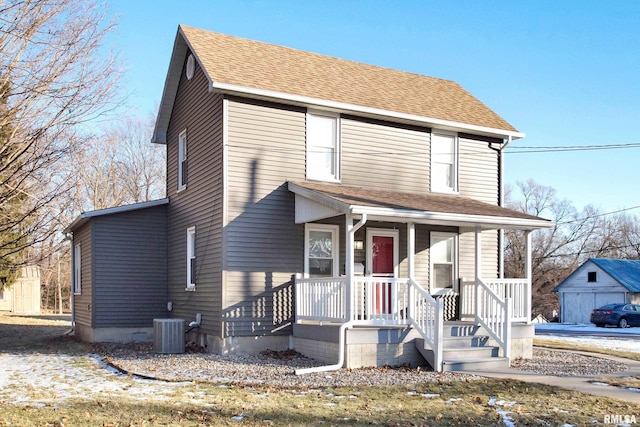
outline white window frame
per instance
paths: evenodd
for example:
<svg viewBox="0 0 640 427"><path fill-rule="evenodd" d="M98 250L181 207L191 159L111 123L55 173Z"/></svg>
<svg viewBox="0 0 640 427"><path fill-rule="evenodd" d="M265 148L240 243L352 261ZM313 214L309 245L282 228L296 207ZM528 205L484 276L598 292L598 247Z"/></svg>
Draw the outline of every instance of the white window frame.
<svg viewBox="0 0 640 427"><path fill-rule="evenodd" d="M334 182L340 182L341 162L340 149L341 151L340 132L341 124L339 115L328 112L321 112L312 110L307 112L306 117L306 178L312 180ZM328 119L333 120L334 128L331 142L323 145L312 145L312 138L310 138L310 131L311 123L315 118ZM329 148L333 149L332 158L334 173L329 173L314 169L315 162L313 161L314 153L316 147L325 149Z"/></svg>
<svg viewBox="0 0 640 427"><path fill-rule="evenodd" d="M187 138L186 129L179 134L178 141L178 156L177 167L178 171L177 176L177 191L181 191L187 188L188 173L187 152ZM185 175L185 168L187 172Z"/></svg>
<svg viewBox="0 0 640 427"><path fill-rule="evenodd" d="M448 292L450 290L456 291L456 279L458 276L459 255L458 250L458 234L449 232L438 232L434 231L430 233L430 248L429 257L430 263L429 276L430 294L440 294ZM451 260L449 263L452 265L452 287L440 288L436 287L435 281L434 266L436 264L445 264L442 262L434 262L433 249L435 239L440 240L445 240L452 239Z"/></svg>
<svg viewBox="0 0 640 427"><path fill-rule="evenodd" d="M186 242L186 291L195 291L196 283L195 277L195 273L196 273L194 264L196 259L196 227L194 226L187 229Z"/></svg>
<svg viewBox="0 0 640 427"><path fill-rule="evenodd" d="M431 156L430 169L431 173L430 178L432 192L445 193L458 193L459 189L458 185L459 169L459 139L457 133L437 130L433 130L431 136ZM434 153L434 148L439 138L443 138L452 139L453 150L452 157L452 164L448 162L440 161ZM451 164L451 175L452 185L448 185L444 183L444 178L438 175L438 168L434 167L438 164Z"/></svg>
<svg viewBox="0 0 640 427"><path fill-rule="evenodd" d="M73 265L73 269L74 273L73 280L73 289L74 295L80 295L82 290L82 252L81 243L74 244Z"/></svg>
<svg viewBox="0 0 640 427"><path fill-rule="evenodd" d="M340 251L339 240L339 226L330 224L319 224L307 223L305 226L305 243L304 266L304 274L305 278L310 277L309 268L309 242L310 232L315 231L331 231L332 247L332 256L333 266L331 275L327 277L339 277L339 255Z"/></svg>

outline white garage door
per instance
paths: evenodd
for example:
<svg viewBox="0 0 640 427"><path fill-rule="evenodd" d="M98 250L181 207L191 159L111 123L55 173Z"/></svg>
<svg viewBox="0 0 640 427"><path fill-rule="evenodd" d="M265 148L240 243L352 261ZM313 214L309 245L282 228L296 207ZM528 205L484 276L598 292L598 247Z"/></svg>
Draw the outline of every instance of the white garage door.
<svg viewBox="0 0 640 427"><path fill-rule="evenodd" d="M562 316L562 321L568 323L589 323L590 314L592 310L607 304L616 303L625 303L625 294L622 292L596 293L567 293L563 294L563 307L564 312Z"/></svg>

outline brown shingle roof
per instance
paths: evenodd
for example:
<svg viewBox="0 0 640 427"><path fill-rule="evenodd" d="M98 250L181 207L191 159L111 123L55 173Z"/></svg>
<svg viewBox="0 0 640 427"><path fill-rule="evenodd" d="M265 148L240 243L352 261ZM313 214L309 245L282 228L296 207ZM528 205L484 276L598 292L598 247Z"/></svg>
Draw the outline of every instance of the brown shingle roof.
<svg viewBox="0 0 640 427"><path fill-rule="evenodd" d="M464 215L496 217L535 221L547 221L551 227L552 222L532 215L471 199L459 196L427 193L421 194L367 189L359 187L354 187L337 184L310 182L293 182L294 185L319 193L324 196L348 205L376 208L383 208Z"/></svg>
<svg viewBox="0 0 640 427"><path fill-rule="evenodd" d="M346 60L198 29L181 25L180 29L206 73L212 82L313 98L406 114L508 131L517 132L512 126L455 82Z"/></svg>

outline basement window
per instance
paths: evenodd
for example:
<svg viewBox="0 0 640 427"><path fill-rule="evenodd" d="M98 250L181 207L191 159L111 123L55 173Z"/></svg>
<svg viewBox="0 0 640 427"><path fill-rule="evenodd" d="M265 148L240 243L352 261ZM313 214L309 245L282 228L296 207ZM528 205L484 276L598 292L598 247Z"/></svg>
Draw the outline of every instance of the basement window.
<svg viewBox="0 0 640 427"><path fill-rule="evenodd" d="M594 272L588 272L588 276L587 281L591 283L596 282L597 282L597 272L593 271Z"/></svg>

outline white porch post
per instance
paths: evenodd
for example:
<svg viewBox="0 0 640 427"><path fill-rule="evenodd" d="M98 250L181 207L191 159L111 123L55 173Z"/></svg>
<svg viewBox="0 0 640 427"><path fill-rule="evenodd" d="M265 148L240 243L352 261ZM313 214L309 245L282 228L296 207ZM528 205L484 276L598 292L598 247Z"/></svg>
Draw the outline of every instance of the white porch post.
<svg viewBox="0 0 640 427"><path fill-rule="evenodd" d="M479 290L479 282L482 275L482 249L481 228L477 227L475 231L475 291L475 309L474 314L476 319L478 319L478 313L480 313L481 301Z"/></svg>
<svg viewBox="0 0 640 427"><path fill-rule="evenodd" d="M531 245L532 241L531 237L532 231L526 231L525 234L525 278L527 282L527 288L525 298L525 312L527 315L527 324L531 323L532 295L532 252Z"/></svg>
<svg viewBox="0 0 640 427"><path fill-rule="evenodd" d="M407 255L408 279L414 279L415 263L415 223L407 223Z"/></svg>
<svg viewBox="0 0 640 427"><path fill-rule="evenodd" d="M367 215L362 213L360 221L357 224L353 225L353 215L350 213L345 215L346 219L346 227L345 225L346 238L345 275L348 281L345 298L346 298L346 311L347 321L351 321L355 312L355 300L354 295L356 294L354 288L354 272L353 268L354 264L354 246L355 234L367 221Z"/></svg>
<svg viewBox="0 0 640 427"><path fill-rule="evenodd" d="M352 290L354 276L353 271L354 249L354 236L355 232L353 231L353 218L351 214L346 214L346 224L345 228L346 234L346 244L345 267L345 275L348 281L345 298L346 298L346 313L347 321L352 320L353 306L353 288Z"/></svg>

